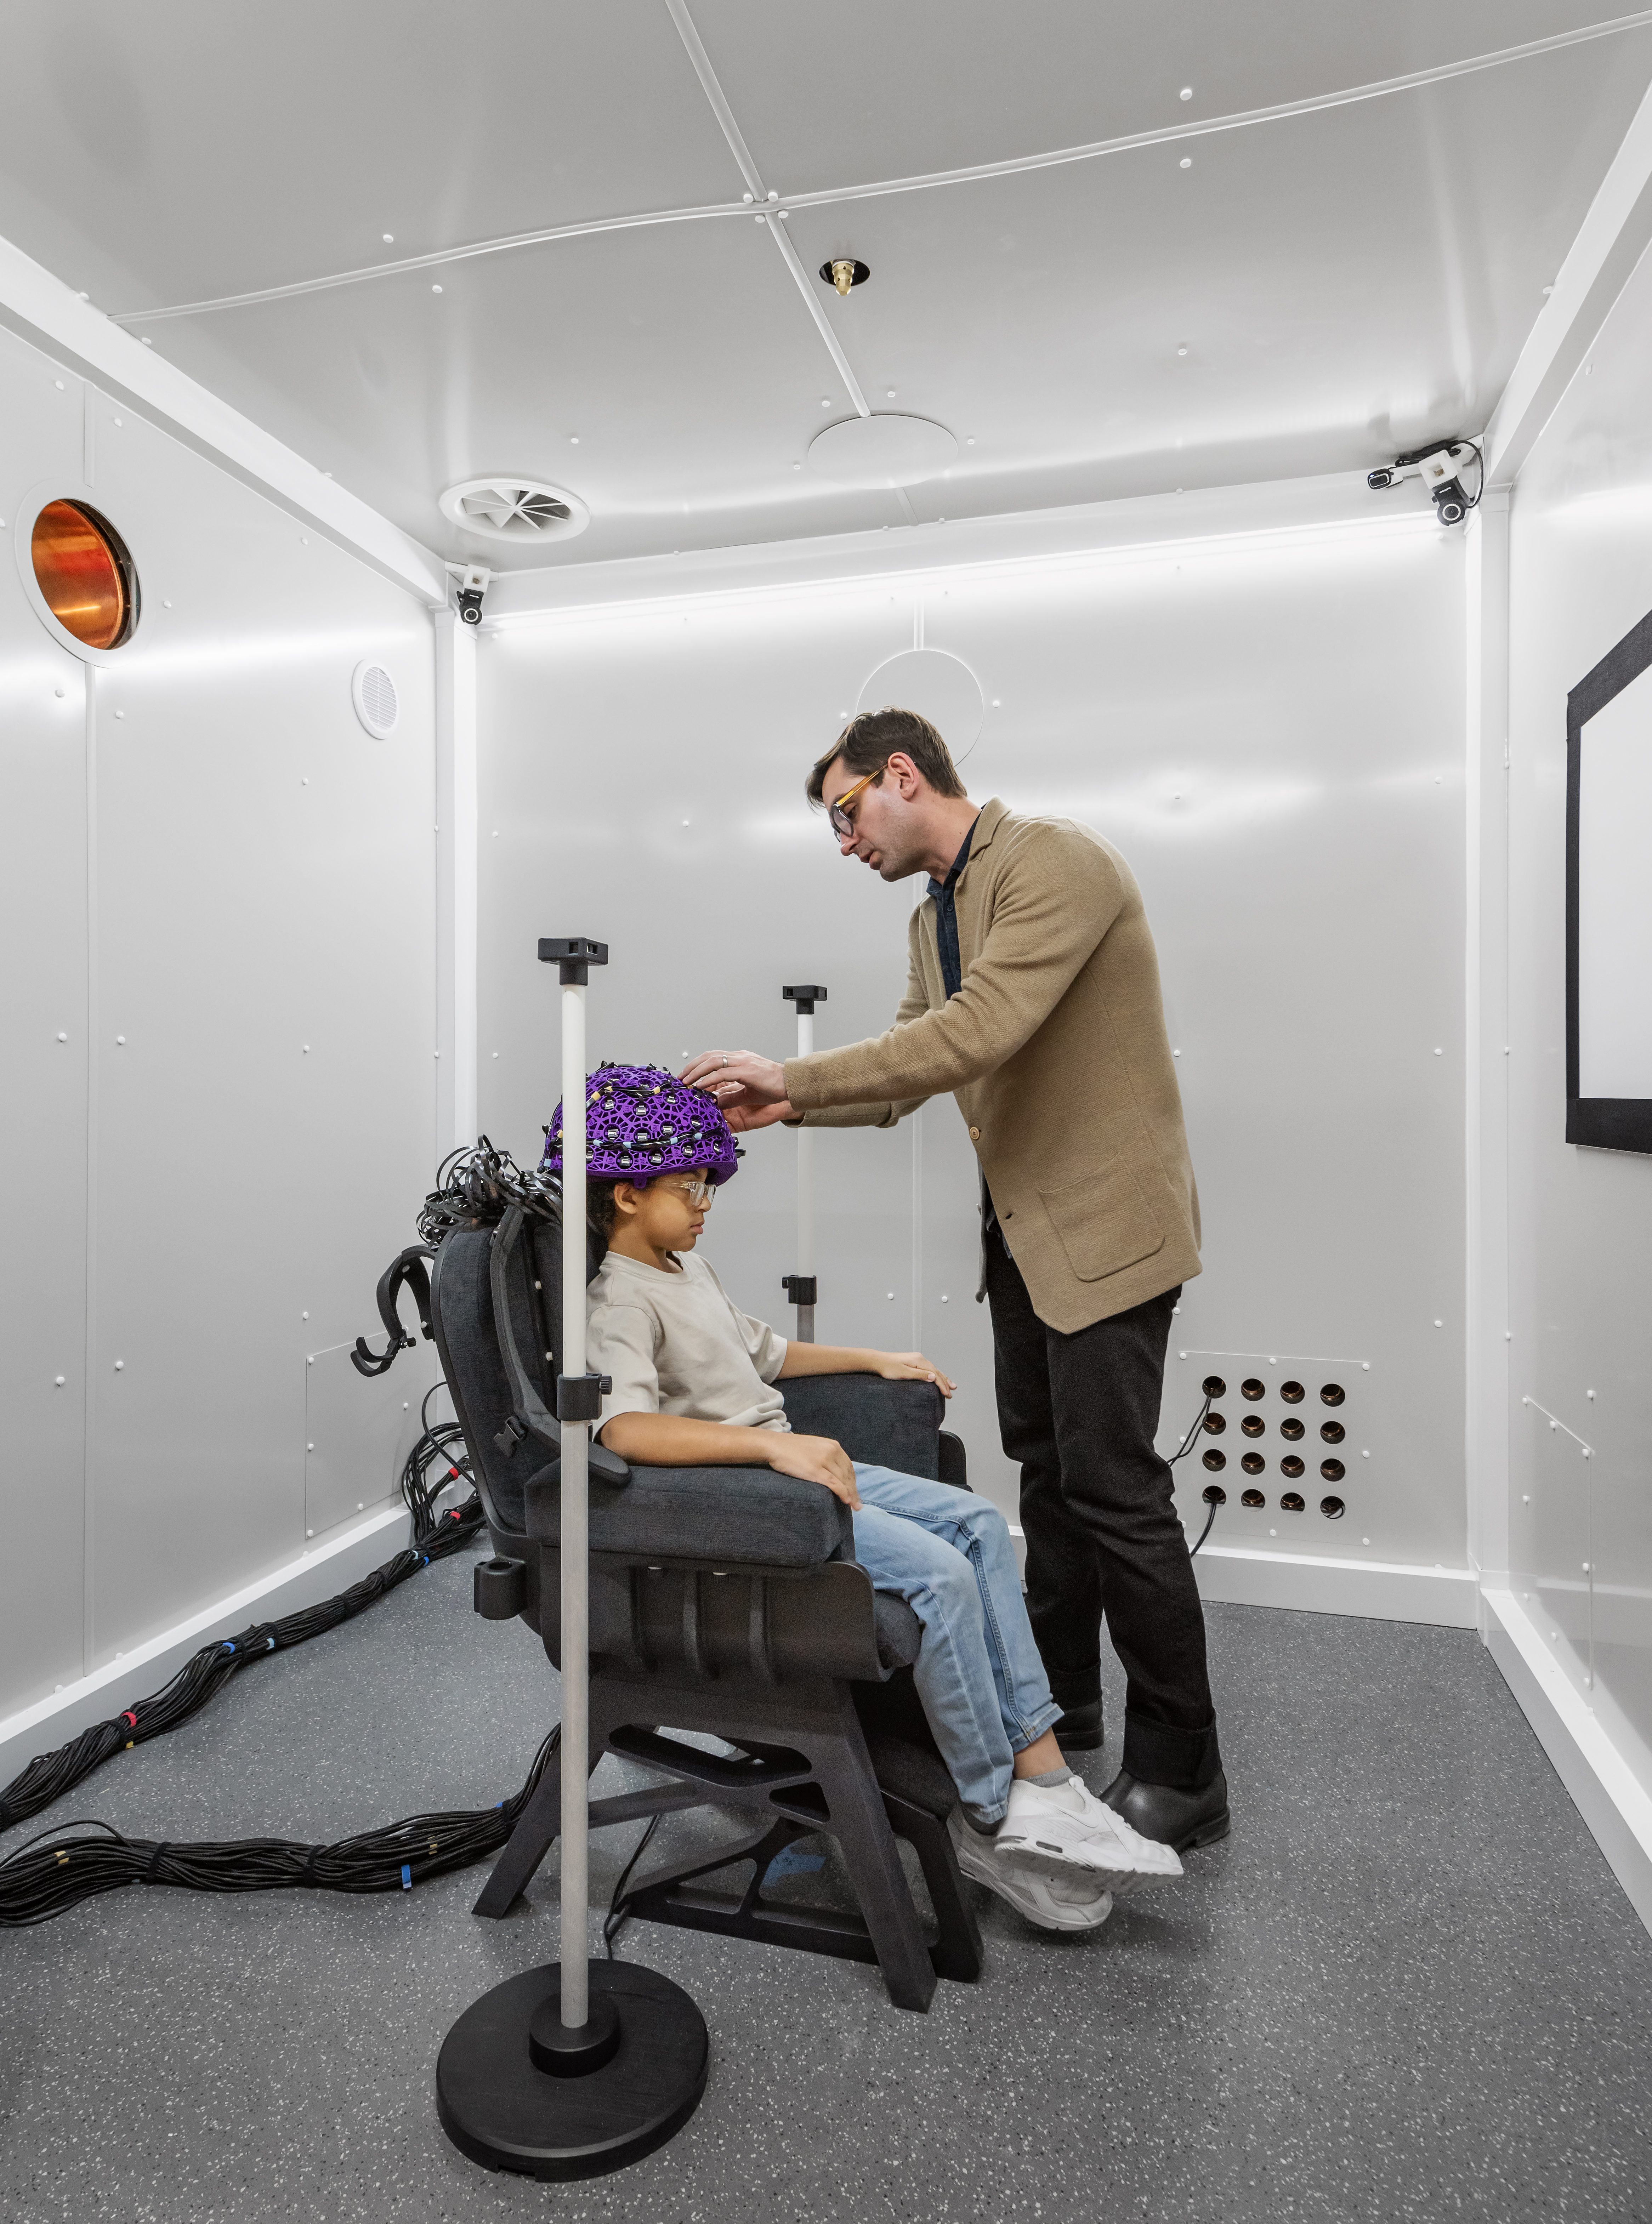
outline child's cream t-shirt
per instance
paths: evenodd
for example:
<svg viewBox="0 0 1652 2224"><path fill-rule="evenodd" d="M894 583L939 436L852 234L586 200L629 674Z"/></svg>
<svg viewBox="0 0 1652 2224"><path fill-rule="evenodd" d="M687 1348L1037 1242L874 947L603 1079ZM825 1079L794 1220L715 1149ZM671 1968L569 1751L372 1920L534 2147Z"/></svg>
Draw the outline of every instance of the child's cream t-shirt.
<svg viewBox="0 0 1652 2224"><path fill-rule="evenodd" d="M784 1362L788 1341L771 1327L737 1311L710 1267L692 1252L681 1258L681 1273L668 1273L610 1250L589 1288L587 1365L593 1372L612 1377L612 1390L603 1397L598 1429L619 1414L662 1412L727 1425L789 1430L782 1394L772 1386Z"/></svg>

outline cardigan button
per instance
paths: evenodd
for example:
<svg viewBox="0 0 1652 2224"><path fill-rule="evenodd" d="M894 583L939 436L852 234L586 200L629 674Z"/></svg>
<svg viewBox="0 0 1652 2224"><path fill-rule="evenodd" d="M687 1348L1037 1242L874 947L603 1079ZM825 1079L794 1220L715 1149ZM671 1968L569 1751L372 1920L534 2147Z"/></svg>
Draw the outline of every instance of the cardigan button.
<svg viewBox="0 0 1652 2224"><path fill-rule="evenodd" d="M968 1131L971 1140L978 1143L981 1136L981 1131L978 1127L972 1126Z"/></svg>

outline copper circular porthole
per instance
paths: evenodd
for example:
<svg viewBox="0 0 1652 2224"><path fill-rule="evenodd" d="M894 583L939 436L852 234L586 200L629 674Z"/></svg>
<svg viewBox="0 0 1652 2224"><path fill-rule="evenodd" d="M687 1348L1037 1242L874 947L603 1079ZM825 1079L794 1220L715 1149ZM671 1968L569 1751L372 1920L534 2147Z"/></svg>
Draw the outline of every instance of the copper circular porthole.
<svg viewBox="0 0 1652 2224"><path fill-rule="evenodd" d="M1221 1471L1225 1466L1225 1454L1219 1450L1212 1449L1206 1451L1203 1456L1203 1466L1212 1471Z"/></svg>
<svg viewBox="0 0 1652 2224"><path fill-rule="evenodd" d="M85 647L96 650L111 650L130 639L137 618L138 597L136 573L123 540L104 519L86 505L61 498L47 503L36 515L30 542L35 578L48 610L60 627Z"/></svg>

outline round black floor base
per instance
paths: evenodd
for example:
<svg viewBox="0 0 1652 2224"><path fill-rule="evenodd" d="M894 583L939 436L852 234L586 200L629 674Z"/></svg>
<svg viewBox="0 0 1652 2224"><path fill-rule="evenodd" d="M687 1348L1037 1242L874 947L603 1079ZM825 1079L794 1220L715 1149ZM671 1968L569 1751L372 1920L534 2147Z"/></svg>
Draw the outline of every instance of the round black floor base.
<svg viewBox="0 0 1652 2224"><path fill-rule="evenodd" d="M438 2113L443 2130L459 2151L487 2167L558 2180L599 2176L633 2163L667 2142L693 2113L704 2093L710 2046L705 2021L689 1996L668 1980L634 1964L593 1960L589 1971L593 2023L611 2007L619 2020L618 2048L585 2075L555 2075L536 2066L529 2045L535 2012L560 1994L560 1965L546 1965L510 1979L478 2000L453 2025L442 2045L437 2066Z"/></svg>

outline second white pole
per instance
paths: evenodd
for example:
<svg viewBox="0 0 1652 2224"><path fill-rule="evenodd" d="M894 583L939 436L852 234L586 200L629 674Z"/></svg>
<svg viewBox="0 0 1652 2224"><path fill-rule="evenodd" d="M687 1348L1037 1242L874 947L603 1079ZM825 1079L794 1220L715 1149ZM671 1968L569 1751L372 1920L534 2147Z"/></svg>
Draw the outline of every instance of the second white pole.
<svg viewBox="0 0 1652 2224"><path fill-rule="evenodd" d="M560 2012L563 2026L578 2029L588 2021L588 1437L586 1422L563 1420L560 1428L560 1632L562 1715L560 1760L561 1846ZM562 989L562 1374L575 1378L586 1373L586 1112L585 987L564 982Z"/></svg>

